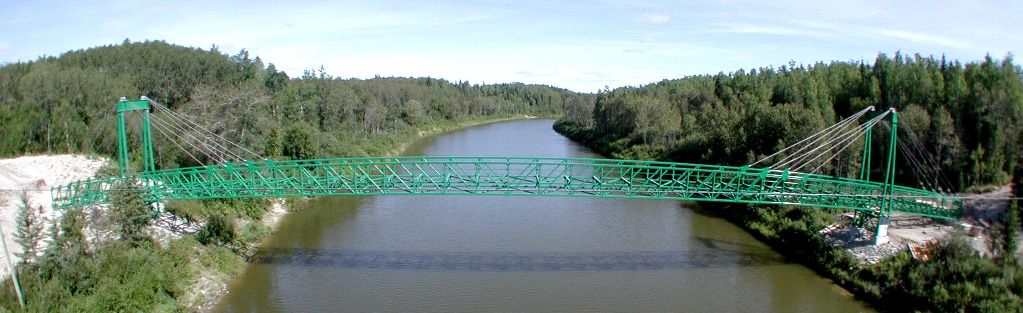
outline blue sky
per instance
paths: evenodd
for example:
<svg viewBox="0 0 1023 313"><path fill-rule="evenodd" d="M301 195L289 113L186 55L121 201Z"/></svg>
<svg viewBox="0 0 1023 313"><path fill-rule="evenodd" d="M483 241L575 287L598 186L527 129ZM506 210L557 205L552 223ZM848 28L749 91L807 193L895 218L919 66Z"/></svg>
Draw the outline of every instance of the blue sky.
<svg viewBox="0 0 1023 313"><path fill-rule="evenodd" d="M820 61L873 60L879 52L946 56L964 61L978 60L989 54L997 58L1023 50L1022 1L802 1L529 1L240 1L236 3L209 1L24 1L0 0L0 63L26 61L75 49L149 39L203 48L215 45L230 55L244 48L294 77L322 65L334 77L425 76L482 83L520 82L547 84L584 92L629 85L640 85L665 79L795 63L808 64Z"/></svg>

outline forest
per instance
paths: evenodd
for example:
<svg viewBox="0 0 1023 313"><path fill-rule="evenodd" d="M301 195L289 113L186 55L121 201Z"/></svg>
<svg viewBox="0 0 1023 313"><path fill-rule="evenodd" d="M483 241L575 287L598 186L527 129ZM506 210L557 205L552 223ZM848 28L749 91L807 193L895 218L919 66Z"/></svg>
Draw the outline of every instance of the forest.
<svg viewBox="0 0 1023 313"><path fill-rule="evenodd" d="M120 44L70 51L59 56L0 66L0 157L40 154L80 153L116 159L116 103L120 97L135 99L144 95L166 109L152 112L156 168L171 168L213 163L218 161L200 146L187 146L181 132L159 131L156 121L170 121L175 113L267 159L394 155L423 134L473 123L528 116L559 117L566 106L587 106L580 102L591 102L594 97L544 85L508 84L481 85L430 78L407 78L339 79L326 74L323 68L305 71L301 77L292 77L244 50L230 56L213 47L207 50L180 46L160 41L126 42ZM24 196L9 194L6 200L20 208L13 237L29 252L17 266L27 305L22 309L8 277L0 288L0 311L55 312L188 312L207 305L194 296L193 284L202 277L232 277L240 272L256 244L269 235L270 230L258 221L270 207L270 200L185 201L166 204L167 211L204 226L198 232L167 243L158 242L143 231L155 222L151 206L141 201L141 189L122 185L111 197L109 211L67 210L51 230L44 230L41 216ZM132 148L140 146L140 118L129 115L127 127ZM140 168L140 153L133 153L133 168ZM114 175L117 169L109 167L98 175ZM109 239L96 233L114 234Z"/></svg>
<svg viewBox="0 0 1023 313"><path fill-rule="evenodd" d="M557 131L615 158L646 159L709 164L746 165L771 154L871 105L881 110L896 108L901 123L897 134L900 143L911 144L932 161L922 168L909 156L896 157L896 183L946 192L979 191L1016 181L1023 185L1020 148L1023 136L1023 72L1010 56L1000 60L987 56L983 61L968 63L897 53L892 56L879 54L872 64L864 62L837 62L785 66L690 77L604 91L598 95L594 106L566 107L566 115L554 125ZM940 248L934 261L926 262L910 260L907 252L872 266L859 266L849 253L824 242L817 232L836 220L831 212L778 206L702 204L706 211L726 217L794 259L803 262L883 310L908 311L1018 311L1023 305L1023 271L1012 252L1017 246L1015 234L1020 227L1015 203L995 230L995 259L979 256L960 238ZM846 149L822 167L822 174L854 178L860 173L862 149ZM882 122L872 134L871 177L880 180L890 137ZM860 137L851 147L864 145Z"/></svg>
<svg viewBox="0 0 1023 313"><path fill-rule="evenodd" d="M731 165L747 165L871 105L898 110L902 125L898 138L916 145L933 158L930 169L937 173L942 191L973 191L1011 183L1023 184L1020 148L1023 137L1023 72L1010 56L967 63L917 55L880 55L872 62L836 62L785 66L666 80L639 87L623 87L589 96L549 86L516 84L481 85L430 78L339 79L313 68L294 78L243 50L235 53L179 46L160 41L127 42L68 52L58 56L0 66L0 157L54 153L81 153L112 158L116 155L115 104L118 98L144 96L265 157L275 159L382 155L394 153L424 132L474 122L526 116L561 117L554 129L611 157ZM40 252L17 265L28 304L21 310L8 279L0 290L0 311L187 311L199 305L187 297L191 284L201 276L238 274L252 245L268 236L269 230L255 222L269 207L269 201L199 201L168 204L167 210L191 220L206 221L200 232L163 245L139 231L154 222L149 207L140 201L140 191L124 185L111 199L111 213L100 222L88 211L68 210L45 239L35 212L18 197L5 199L19 204L17 241ZM1014 311L1023 306L1023 271L1012 253L1018 244L1012 235L996 241L997 258L980 257L959 238L938 249L931 261L917 261L903 253L874 265L861 265L844 250L829 246L816 232L835 220L831 211L755 205L705 205L701 210L726 217L793 259L803 263L885 311ZM208 155L159 132L154 137L157 168L171 168L217 162ZM860 171L860 149L848 149L821 170L828 175L855 177ZM909 159L898 160L899 184L925 187ZM888 133L874 131L872 164L883 164ZM1013 234L1019 225L1015 204L1003 222L1003 234ZM86 235L101 226L116 236L106 242ZM139 145L138 119L128 120L132 145ZM154 112L154 119L168 119L167 112ZM880 177L880 166L873 166L873 177Z"/></svg>
<svg viewBox="0 0 1023 313"><path fill-rule="evenodd" d="M1020 124L1023 119L1023 86L1019 69L1010 56L1001 61L988 57L982 62L965 64L915 55L908 57L897 53L893 56L879 55L873 64L845 62L820 63L809 66L787 66L668 80L638 88L621 88L601 93L594 107L569 108L561 128L584 132L596 148L622 157L733 165L744 165L776 151L871 105L881 109L896 108L903 126L912 130L920 142L936 160L956 191L972 186L1007 183L1013 166L1019 161ZM847 164L833 164L830 174L845 176L854 174L859 151L851 149ZM885 132L875 132L876 151L885 151ZM900 160L899 169L909 169L908 160ZM874 153L876 163L886 154ZM911 174L897 176L913 178Z"/></svg>
<svg viewBox="0 0 1023 313"><path fill-rule="evenodd" d="M0 124L4 125L5 134L0 140L0 157L40 153L81 153L116 156L116 127L115 103L121 97L135 99L143 95L206 126L217 134L270 158L278 157L299 158L380 155L394 149L393 142L412 139L417 132L446 122L502 116L558 116L566 105L588 100L584 95L548 86L517 84L480 85L429 78L336 79L322 70L306 70L301 77L292 78L244 50L229 56L212 47L208 50L178 46L159 41L127 42L121 44L68 52L58 57L47 57L31 62L11 64L0 67ZM158 168L195 165L196 161L163 136L154 136ZM129 118L131 137L138 144L138 121Z"/></svg>

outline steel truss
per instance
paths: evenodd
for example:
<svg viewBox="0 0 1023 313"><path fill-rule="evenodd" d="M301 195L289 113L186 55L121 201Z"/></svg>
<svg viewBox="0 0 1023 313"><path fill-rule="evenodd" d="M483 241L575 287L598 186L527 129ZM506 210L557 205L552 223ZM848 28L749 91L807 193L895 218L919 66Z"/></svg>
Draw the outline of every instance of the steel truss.
<svg viewBox="0 0 1023 313"><path fill-rule="evenodd" d="M640 198L764 204L777 204L855 210L871 215L883 214L881 207L890 207L886 211L938 218L951 219L960 217L962 205L960 199L930 191L870 181L761 168L627 160L564 158L426 156L422 157L374 157L279 161L233 162L208 166L148 171L138 175L85 180L53 188L54 207L61 208L106 204L109 191L125 182L138 180L146 186L146 201L280 197L402 195L462 195L551 196L613 198Z"/></svg>

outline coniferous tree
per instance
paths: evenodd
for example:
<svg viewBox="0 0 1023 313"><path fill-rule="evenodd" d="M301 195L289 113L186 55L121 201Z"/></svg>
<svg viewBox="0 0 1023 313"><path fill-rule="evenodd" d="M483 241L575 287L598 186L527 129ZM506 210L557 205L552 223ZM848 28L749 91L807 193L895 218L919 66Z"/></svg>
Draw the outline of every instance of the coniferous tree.
<svg viewBox="0 0 1023 313"><path fill-rule="evenodd" d="M119 227L121 240L132 242L136 242L145 239L144 230L151 222L154 218L153 209L143 198L144 191L136 181L129 180L122 184L116 185L110 193L109 198L112 216L115 224Z"/></svg>
<svg viewBox="0 0 1023 313"><path fill-rule="evenodd" d="M18 207L18 214L15 221L16 225L16 229L14 234L15 240L22 247L23 251L18 255L24 264L34 263L36 257L39 251L41 241L43 238L43 233L45 220L42 214L42 207L32 208L28 194L23 192L20 197L20 203Z"/></svg>

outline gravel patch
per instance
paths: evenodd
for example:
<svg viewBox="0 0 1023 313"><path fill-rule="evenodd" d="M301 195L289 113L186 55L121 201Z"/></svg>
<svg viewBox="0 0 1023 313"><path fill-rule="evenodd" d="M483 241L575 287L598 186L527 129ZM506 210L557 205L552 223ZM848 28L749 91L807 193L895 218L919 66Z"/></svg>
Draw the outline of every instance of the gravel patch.
<svg viewBox="0 0 1023 313"><path fill-rule="evenodd" d="M868 230L855 228L850 224L838 224L831 227L822 233L826 240L834 246L838 247L842 247L854 255L861 264L874 264L885 258L898 253L907 249L906 245L896 238L893 237L889 242L879 245L873 245L873 236L874 232Z"/></svg>

